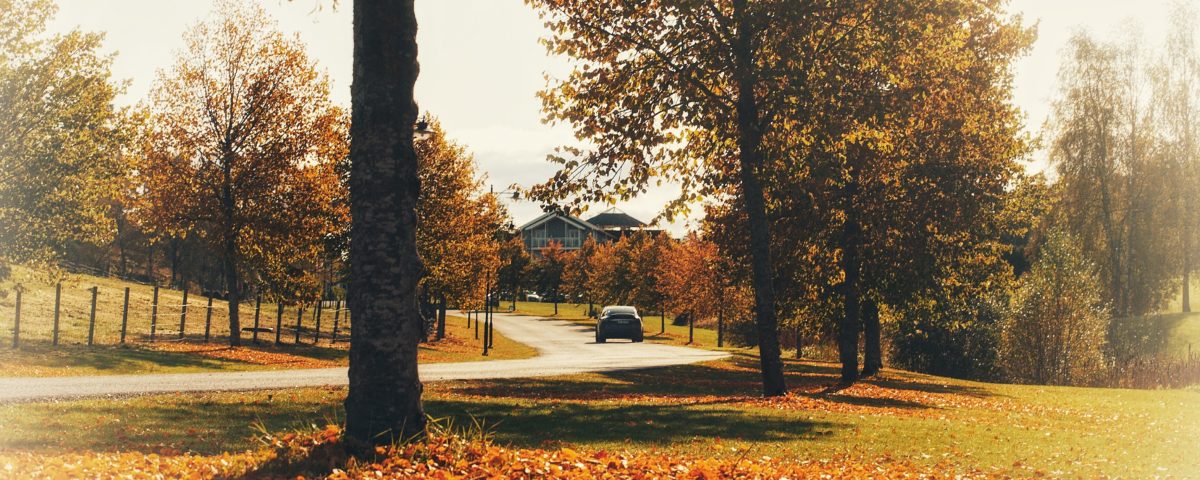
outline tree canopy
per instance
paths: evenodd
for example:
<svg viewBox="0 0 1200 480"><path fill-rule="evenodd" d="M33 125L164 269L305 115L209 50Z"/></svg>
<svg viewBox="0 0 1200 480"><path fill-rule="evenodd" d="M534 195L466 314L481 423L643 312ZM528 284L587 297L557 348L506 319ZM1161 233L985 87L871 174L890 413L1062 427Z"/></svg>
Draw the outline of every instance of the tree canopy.
<svg viewBox="0 0 1200 480"><path fill-rule="evenodd" d="M184 38L186 46L172 68L163 72L151 95L143 161L137 172L145 190L138 212L139 221L150 230L171 236L199 235L222 260L231 321L231 344L239 344L238 303L243 291L250 286L291 296L307 291L315 295L318 285L304 274L323 262L325 240L348 226L346 204L337 200L345 194L337 166L346 160L349 149L346 112L330 103L328 80L307 57L298 39L283 36L260 8L237 2L222 2L212 18L193 27Z"/></svg>
<svg viewBox="0 0 1200 480"><path fill-rule="evenodd" d="M51 0L0 0L0 268L9 263L52 263L60 260L68 245L76 242L102 245L115 235L116 223L110 215L113 202L123 193L132 169L123 148L129 144L129 116L112 105L122 86L110 77L111 57L99 52L103 35L75 30L63 35L46 35L46 24L57 9Z"/></svg>

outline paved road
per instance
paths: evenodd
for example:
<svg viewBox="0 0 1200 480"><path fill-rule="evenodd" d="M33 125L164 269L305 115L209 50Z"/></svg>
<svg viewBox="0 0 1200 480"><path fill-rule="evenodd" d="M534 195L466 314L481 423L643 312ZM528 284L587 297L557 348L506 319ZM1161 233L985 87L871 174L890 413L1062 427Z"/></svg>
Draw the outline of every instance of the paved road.
<svg viewBox="0 0 1200 480"><path fill-rule="evenodd" d="M420 374L423 381L534 377L638 369L685 364L724 358L724 353L674 346L616 341L603 344L594 343L593 329L568 322L514 315L497 314L494 326L508 338L536 347L541 355L531 359L432 364L420 366ZM347 370L343 368L297 370L72 377L28 378L0 378L0 403L5 403L102 396L119 396L156 393L245 390L319 386L347 384Z"/></svg>

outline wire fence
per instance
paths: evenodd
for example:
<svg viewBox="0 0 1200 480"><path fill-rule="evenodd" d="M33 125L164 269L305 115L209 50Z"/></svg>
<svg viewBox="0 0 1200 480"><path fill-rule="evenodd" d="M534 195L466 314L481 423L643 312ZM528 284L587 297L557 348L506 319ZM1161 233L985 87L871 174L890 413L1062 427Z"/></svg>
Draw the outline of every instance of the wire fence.
<svg viewBox="0 0 1200 480"><path fill-rule="evenodd" d="M98 286L85 288L57 283L53 289L29 289L16 284L14 294L0 299L0 318L7 318L12 349L28 343L48 344L54 347L66 344L119 345L131 343L184 342L229 342L232 327L228 302L210 295L195 295L188 291L167 290L157 286L139 285L104 289ZM261 295L238 304L238 329L240 338L256 343L271 342L276 344L343 345L349 342L350 311L342 300L264 302Z"/></svg>

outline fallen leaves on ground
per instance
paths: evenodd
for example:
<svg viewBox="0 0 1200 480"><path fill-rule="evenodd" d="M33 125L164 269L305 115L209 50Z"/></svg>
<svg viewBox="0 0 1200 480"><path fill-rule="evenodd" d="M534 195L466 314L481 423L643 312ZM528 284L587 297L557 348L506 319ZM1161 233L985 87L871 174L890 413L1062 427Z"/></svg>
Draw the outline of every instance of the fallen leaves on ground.
<svg viewBox="0 0 1200 480"><path fill-rule="evenodd" d="M234 477L250 471L270 457L270 452L247 452L206 456L168 452L161 454L148 454L137 452L91 452L56 454L51 455L27 453L8 454L0 452L0 478L23 479L64 479L87 478L101 479L222 478Z"/></svg>
<svg viewBox="0 0 1200 480"><path fill-rule="evenodd" d="M600 478L631 479L656 478L685 479L749 478L876 478L999 478L1004 472L962 469L948 464L921 465L889 457L866 459L843 458L788 460L746 453L740 457L715 458L653 453L578 451L568 447L549 449L522 449L501 447L481 437L469 438L458 435L435 434L423 442L376 448L374 457L362 460L348 458L341 442L341 428L331 426L304 434L291 433L264 438L264 447L259 450L206 456L171 452L161 454L84 452L57 455L19 454L0 454L0 477L11 478L316 478L345 479L376 478L513 478L587 479Z"/></svg>
<svg viewBox="0 0 1200 480"><path fill-rule="evenodd" d="M177 343L158 343L150 344L149 348L159 351L193 354L204 357L263 366L275 366L299 369L310 368L326 368L346 365L346 358L318 358L304 355L303 352L290 351L295 346L247 346L235 347L179 342ZM347 348L344 343L340 349Z"/></svg>

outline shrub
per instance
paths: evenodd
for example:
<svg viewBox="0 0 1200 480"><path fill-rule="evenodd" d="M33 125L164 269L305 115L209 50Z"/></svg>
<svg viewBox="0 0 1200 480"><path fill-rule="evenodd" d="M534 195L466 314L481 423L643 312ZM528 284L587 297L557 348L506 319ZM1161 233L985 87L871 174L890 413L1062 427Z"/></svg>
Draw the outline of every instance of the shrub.
<svg viewBox="0 0 1200 480"><path fill-rule="evenodd" d="M1012 303L1012 317L1004 324L1001 356L1005 373L1010 380L1027 383L1063 385L1092 384L1100 379L1104 369L1104 350L1108 317L1100 299L1100 286L1094 268L1085 258L1076 240L1064 231L1051 231L1031 271L1022 277Z"/></svg>
<svg viewBox="0 0 1200 480"><path fill-rule="evenodd" d="M893 326L891 360L897 367L938 375L981 380L990 380L998 377L997 356L1000 326L1004 318L1004 296L997 293L985 298L970 298L949 294L948 290L942 290L936 295L925 296L897 312L899 319Z"/></svg>

